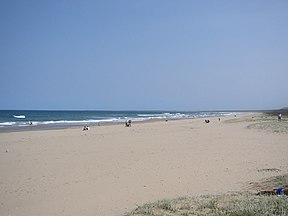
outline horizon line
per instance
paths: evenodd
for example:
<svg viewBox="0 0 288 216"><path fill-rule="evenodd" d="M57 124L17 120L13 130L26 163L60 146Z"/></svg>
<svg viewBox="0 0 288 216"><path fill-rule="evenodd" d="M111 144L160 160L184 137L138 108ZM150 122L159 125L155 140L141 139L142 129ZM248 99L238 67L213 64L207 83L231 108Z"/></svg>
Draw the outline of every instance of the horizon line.
<svg viewBox="0 0 288 216"><path fill-rule="evenodd" d="M137 111L152 112L161 112L165 111L176 112L261 112L274 111L278 111L288 109L287 107L283 108L265 109L222 109L224 110L219 109L211 110L213 109L205 110L182 110L170 109L172 110L166 109L162 109L164 110L158 109L143 109L145 110L137 109L134 110L130 109L125 110L123 109L118 109L120 110L114 109L106 109L108 110L100 109L0 109L0 111L72 111L70 112L77 111L87 111L110 112L129 112L133 111L133 112Z"/></svg>

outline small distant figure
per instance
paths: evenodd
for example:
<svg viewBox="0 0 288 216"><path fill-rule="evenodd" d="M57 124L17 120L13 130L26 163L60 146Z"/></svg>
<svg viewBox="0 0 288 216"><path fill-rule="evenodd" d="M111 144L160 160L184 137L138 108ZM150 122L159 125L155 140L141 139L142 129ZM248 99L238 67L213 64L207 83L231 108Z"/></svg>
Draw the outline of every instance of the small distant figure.
<svg viewBox="0 0 288 216"><path fill-rule="evenodd" d="M282 117L282 116L281 112L278 116L278 121L281 121Z"/></svg>
<svg viewBox="0 0 288 216"><path fill-rule="evenodd" d="M218 118L219 122L221 121L220 117Z"/></svg>
<svg viewBox="0 0 288 216"><path fill-rule="evenodd" d="M127 127L131 127L132 122L133 121L129 120L125 122L125 126Z"/></svg>
<svg viewBox="0 0 288 216"><path fill-rule="evenodd" d="M235 113L234 117L237 117Z"/></svg>
<svg viewBox="0 0 288 216"><path fill-rule="evenodd" d="M29 123L29 125L33 125L32 121L29 121L28 125Z"/></svg>
<svg viewBox="0 0 288 216"><path fill-rule="evenodd" d="M83 131L89 130L90 129L89 126L84 126L83 129Z"/></svg>
<svg viewBox="0 0 288 216"><path fill-rule="evenodd" d="M205 118L205 123L210 123L210 120L206 120Z"/></svg>
<svg viewBox="0 0 288 216"><path fill-rule="evenodd" d="M167 122L168 122L168 119L164 120Z"/></svg>

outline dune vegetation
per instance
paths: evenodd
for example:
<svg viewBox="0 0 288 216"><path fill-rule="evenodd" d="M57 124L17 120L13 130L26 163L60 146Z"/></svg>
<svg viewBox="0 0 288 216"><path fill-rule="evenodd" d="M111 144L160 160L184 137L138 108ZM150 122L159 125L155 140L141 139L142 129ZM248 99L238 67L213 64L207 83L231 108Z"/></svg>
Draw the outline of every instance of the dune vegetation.
<svg viewBox="0 0 288 216"><path fill-rule="evenodd" d="M158 216L184 216L193 215L202 216L206 215L217 216L221 215L238 216L257 216L288 215L288 197L284 195L278 196L271 196L263 195L259 196L254 192L242 192L240 193L232 193L213 195L207 195L191 197L184 197L168 200L163 200L152 203L148 203L140 206L131 212L124 215L127 216L145 216L149 215ZM255 191L266 188L288 187L288 174L283 176L277 176L258 183L251 183L249 187Z"/></svg>

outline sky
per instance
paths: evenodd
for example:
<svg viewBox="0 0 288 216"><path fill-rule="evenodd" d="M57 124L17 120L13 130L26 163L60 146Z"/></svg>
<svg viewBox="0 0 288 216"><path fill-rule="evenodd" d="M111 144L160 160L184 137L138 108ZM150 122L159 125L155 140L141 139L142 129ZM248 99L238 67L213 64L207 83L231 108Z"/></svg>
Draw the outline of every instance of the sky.
<svg viewBox="0 0 288 216"><path fill-rule="evenodd" d="M65 110L176 110L197 111L204 110L275 109L288 107L288 0L269 1L261 0L232 1L196 0L147 0L143 1L127 0L88 1L40 0L0 0L0 109Z"/></svg>

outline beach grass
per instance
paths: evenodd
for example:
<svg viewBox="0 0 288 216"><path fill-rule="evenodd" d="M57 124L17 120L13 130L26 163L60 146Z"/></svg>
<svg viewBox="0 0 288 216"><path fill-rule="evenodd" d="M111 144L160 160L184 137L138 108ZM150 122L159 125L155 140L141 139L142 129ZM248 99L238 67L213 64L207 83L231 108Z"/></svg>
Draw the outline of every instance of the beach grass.
<svg viewBox="0 0 288 216"><path fill-rule="evenodd" d="M153 203L149 203L139 207L129 213L125 214L125 216L145 216L149 215L160 216L171 216L173 215L177 216L192 215L202 216L207 215L217 216L221 215L238 216L248 216L261 215L265 216L276 215L288 215L288 196L258 196L250 192L244 192L242 193L236 193L213 195L209 195L193 197L183 197L175 199L158 201Z"/></svg>
<svg viewBox="0 0 288 216"><path fill-rule="evenodd" d="M223 194L186 197L181 197L173 199L166 199L151 203L148 203L138 207L130 213L127 213L123 216L149 216L187 216L191 215L200 216L208 215L215 216L255 216L288 215L288 196L278 196L256 195L256 192L250 192L253 191L270 190L274 188L283 187L288 187L288 174L284 175L280 175L265 179L259 182L250 182L248 189L251 191L229 193Z"/></svg>

